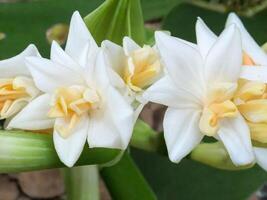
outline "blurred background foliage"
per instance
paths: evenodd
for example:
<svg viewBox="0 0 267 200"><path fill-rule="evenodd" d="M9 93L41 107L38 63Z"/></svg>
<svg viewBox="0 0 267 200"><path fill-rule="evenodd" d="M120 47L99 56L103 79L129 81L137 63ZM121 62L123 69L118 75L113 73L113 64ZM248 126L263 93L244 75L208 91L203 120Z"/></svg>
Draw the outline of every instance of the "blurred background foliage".
<svg viewBox="0 0 267 200"><path fill-rule="evenodd" d="M179 165L173 164L165 157L132 148L131 152L136 162L156 193L159 200L170 200L174 199L191 200L207 200L211 199L222 200L233 200L246 199L262 185L267 179L267 173L262 170L257 166L251 169L236 172L224 171L208 167L187 159L184 159ZM197 15L201 17L217 34L222 30L227 16L226 12L234 10L243 15L242 19L246 27L255 38L260 45L267 41L267 12L265 8L266 1L260 0L216 0L204 1L197 0L184 3L182 0L141 0L145 22L149 22L149 28L153 23L157 29L160 25L163 29L169 30L174 35L191 41L195 41L194 27ZM46 37L47 30L52 26L59 23L68 23L74 10L78 10L84 16L101 4L103 0L42 0L38 1L21 1L14 3L0 3L0 29L2 40L0 40L0 58L3 59L15 55L21 51L30 43L36 44L42 55L46 57L49 56L49 44Z"/></svg>

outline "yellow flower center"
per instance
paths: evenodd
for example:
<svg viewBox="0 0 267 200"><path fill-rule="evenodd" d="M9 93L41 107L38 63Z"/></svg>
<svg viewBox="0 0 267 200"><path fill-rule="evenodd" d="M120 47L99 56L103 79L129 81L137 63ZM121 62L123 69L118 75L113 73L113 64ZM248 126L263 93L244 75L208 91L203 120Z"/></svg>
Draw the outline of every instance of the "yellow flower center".
<svg viewBox="0 0 267 200"><path fill-rule="evenodd" d="M129 88L136 92L139 92L153 83L158 76L161 70L161 66L158 54L157 53L154 49L149 46L145 45L144 47L131 52L127 59L127 66L124 72L123 77L123 78L125 82L128 86Z"/></svg>
<svg viewBox="0 0 267 200"><path fill-rule="evenodd" d="M239 111L246 120L248 125L250 129L251 137L253 140L265 143L267 142L267 87L265 83L255 81L251 81L240 79L238 82L238 89L234 97L234 101L237 106ZM257 66L257 65L249 55L244 52L243 55L243 65Z"/></svg>
<svg viewBox="0 0 267 200"><path fill-rule="evenodd" d="M95 90L81 86L74 86L70 87L63 87L56 90L53 96L50 110L48 114L49 118L62 118L67 125L68 126L58 124L54 127L63 138L67 138L75 127L79 121L81 117L85 114L89 114L90 111L98 108L100 104L100 97L96 90Z"/></svg>
<svg viewBox="0 0 267 200"><path fill-rule="evenodd" d="M219 83L221 84L216 84L212 86L208 95L209 99L208 103L205 106L202 112L201 119L200 117L199 125L200 131L204 134L208 136L214 136L217 132L219 128L219 121L224 118L227 118L236 117L238 113L237 107L235 105L231 100L233 97L237 87L236 84L232 83Z"/></svg>
<svg viewBox="0 0 267 200"><path fill-rule="evenodd" d="M38 95L39 91L34 85L32 79L25 77L17 77L15 78L4 79L0 79L0 118L3 119L11 116L23 108L28 101Z"/></svg>

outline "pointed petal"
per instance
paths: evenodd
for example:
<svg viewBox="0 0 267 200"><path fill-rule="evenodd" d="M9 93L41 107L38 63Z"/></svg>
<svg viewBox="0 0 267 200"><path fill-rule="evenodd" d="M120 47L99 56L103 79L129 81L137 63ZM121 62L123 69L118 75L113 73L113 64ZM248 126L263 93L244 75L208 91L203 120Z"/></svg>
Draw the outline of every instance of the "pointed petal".
<svg viewBox="0 0 267 200"><path fill-rule="evenodd" d="M25 64L25 58L28 56L36 56L40 57L40 55L35 45L32 44L28 46L23 52L16 56L5 60L0 61L0 78L8 78L17 76L21 76L25 75L26 76L30 76L30 74Z"/></svg>
<svg viewBox="0 0 267 200"><path fill-rule="evenodd" d="M123 48L126 55L129 56L131 53L132 52L136 50L141 48L137 43L130 38L128 37L124 37L123 40Z"/></svg>
<svg viewBox="0 0 267 200"><path fill-rule="evenodd" d="M69 33L67 41L65 50L67 54L68 54L78 63L82 66L84 66L85 61L84 63L85 55L80 52L97 51L98 48L96 43L94 39L86 26L78 11L75 11L73 14L71 19Z"/></svg>
<svg viewBox="0 0 267 200"><path fill-rule="evenodd" d="M81 118L79 123L76 126L69 137L65 138L62 138L56 130L54 128L53 138L56 151L60 159L66 166L71 167L74 165L79 158L82 151L86 142L87 135L88 129L89 119L87 115L86 115ZM58 123L62 124L63 123L64 123L62 119L58 118L59 119L56 119L55 125Z"/></svg>
<svg viewBox="0 0 267 200"><path fill-rule="evenodd" d="M248 32L241 21L236 14L232 13L230 13L227 19L226 26L227 27L233 24L234 24L239 28L241 35L242 39L242 43L243 49L253 60L257 65L267 65L267 56L265 53Z"/></svg>
<svg viewBox="0 0 267 200"><path fill-rule="evenodd" d="M256 159L257 164L266 171L267 171L267 149L265 148L254 147L254 149L253 147Z"/></svg>
<svg viewBox="0 0 267 200"><path fill-rule="evenodd" d="M241 78L242 78L253 81L258 81L262 82L267 83L267 66L242 66L240 77Z"/></svg>
<svg viewBox="0 0 267 200"><path fill-rule="evenodd" d="M49 94L43 94L32 101L13 118L9 123L7 127L7 129L11 129L13 128L27 130L42 130L52 128L54 125L54 120L50 118L47 117L48 112L50 108L49 103L51 98Z"/></svg>
<svg viewBox="0 0 267 200"><path fill-rule="evenodd" d="M203 134L201 134L198 126L200 117L200 111L192 109L178 109L168 108L165 114L163 124L165 141L167 146L169 157L171 161L177 163L188 154L200 143L203 137Z"/></svg>
<svg viewBox="0 0 267 200"><path fill-rule="evenodd" d="M100 110L93 113L90 117L90 123L88 135L88 139L89 147L102 147L111 148L126 149L128 145L130 138L132 134L134 115L133 111L131 107L117 91L114 88L110 87L106 90L106 102L105 100L106 105Z"/></svg>
<svg viewBox="0 0 267 200"><path fill-rule="evenodd" d="M196 23L196 32L197 44L200 50L200 52L203 58L205 59L208 54L209 51L213 45L216 41L217 40L217 36L211 31L201 18L198 18L197 22Z"/></svg>
<svg viewBox="0 0 267 200"><path fill-rule="evenodd" d="M60 65L65 66L71 70L77 70L77 71L81 70L81 68L78 64L78 63L73 60L60 46L57 42L53 41L51 47L51 53L50 57L51 61Z"/></svg>
<svg viewBox="0 0 267 200"><path fill-rule="evenodd" d="M56 88L61 87L80 84L84 84L82 75L78 72L70 69L62 65L60 65L49 60L48 59L32 57L28 57L26 60L26 63L33 77L35 83L38 88L44 92L53 92Z"/></svg>
<svg viewBox="0 0 267 200"><path fill-rule="evenodd" d="M223 31L214 45L207 56L205 67L206 80L211 83L214 82L236 82L239 77L241 69L242 59L242 54L241 41L240 34L235 25L229 27Z"/></svg>
<svg viewBox="0 0 267 200"><path fill-rule="evenodd" d="M251 142L250 134L249 129L245 121L241 115L239 113L238 117L234 118L227 119L223 119L220 124L220 128L218 132L219 139L222 141L230 156L234 164L238 166L245 165L252 163L254 159Z"/></svg>
<svg viewBox="0 0 267 200"><path fill-rule="evenodd" d="M205 85L203 78L203 61L199 52L194 46L176 38L168 35L162 32L156 32L155 36L156 38L156 44L161 56L163 64L174 83L176 83L176 87L178 87L195 94L197 98L202 99L203 97L203 93Z"/></svg>
<svg viewBox="0 0 267 200"><path fill-rule="evenodd" d="M144 98L149 101L160 104L176 108L196 108L200 106L200 102L194 96L189 93L178 88L170 78L167 74L166 76L165 76L155 83L144 92L143 97Z"/></svg>
<svg viewBox="0 0 267 200"><path fill-rule="evenodd" d="M107 60L107 62L106 62L111 70L109 72L109 76L113 85L116 87L122 88L125 85L123 80L121 77L123 76L125 67L126 65L126 57L125 55L122 47L110 41L106 40L104 41L103 41L101 46L104 50Z"/></svg>

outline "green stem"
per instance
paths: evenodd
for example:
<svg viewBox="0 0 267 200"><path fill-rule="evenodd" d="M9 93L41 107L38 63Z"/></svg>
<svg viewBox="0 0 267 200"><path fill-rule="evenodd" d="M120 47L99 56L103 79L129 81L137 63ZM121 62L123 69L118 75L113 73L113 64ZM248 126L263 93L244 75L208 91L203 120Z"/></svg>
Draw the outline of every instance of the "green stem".
<svg viewBox="0 0 267 200"><path fill-rule="evenodd" d="M67 200L98 200L100 199L99 190L99 183L98 168L95 164L90 166L83 166L71 168L65 168L63 172L64 174L66 193L67 191Z"/></svg>
<svg viewBox="0 0 267 200"><path fill-rule="evenodd" d="M18 172L27 171L46 169L51 168L57 168L65 166L60 161L54 148L53 141L51 135L34 133L19 131L0 131L0 173ZM85 147L83 152L76 164L78 165L104 164L113 160L116 156L120 154L120 150L109 149L99 148L94 148L90 149L87 147Z"/></svg>
<svg viewBox="0 0 267 200"><path fill-rule="evenodd" d="M146 181L133 161L128 153L126 152L120 161L115 165L111 167L103 168L101 171L101 175L105 182L111 195L114 200L139 200L143 199L148 200L155 200L156 196L155 195Z"/></svg>

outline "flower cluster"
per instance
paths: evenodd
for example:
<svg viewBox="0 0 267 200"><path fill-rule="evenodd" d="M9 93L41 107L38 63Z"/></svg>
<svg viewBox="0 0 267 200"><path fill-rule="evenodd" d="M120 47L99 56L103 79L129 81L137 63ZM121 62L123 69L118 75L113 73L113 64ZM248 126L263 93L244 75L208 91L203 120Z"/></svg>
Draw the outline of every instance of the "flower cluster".
<svg viewBox="0 0 267 200"><path fill-rule="evenodd" d="M267 66L267 55L256 43L246 30L235 14L230 14L223 32L218 37L209 29L201 19L197 19L196 28L197 44L180 39L159 31L155 33L156 46L145 45L141 47L128 37L124 37L122 47L110 41L103 41L100 48L96 43L78 12L75 12L72 17L66 46L64 51L57 42L52 42L50 59L43 58L33 44L17 56L0 62L0 74L1 100L0 115L1 119L6 119L5 129L18 129L45 132L53 132L54 145L60 159L67 166L72 167L78 159L87 140L89 148L99 147L125 150L129 143L135 122L144 105L149 101L162 104L168 106L163 122L164 134L170 160L177 163L194 149L202 140L206 136L213 137L223 143L233 163L237 166L242 166L257 162L267 170L267 149L252 146L254 141L262 143L267 143L267 73L264 66Z"/></svg>

